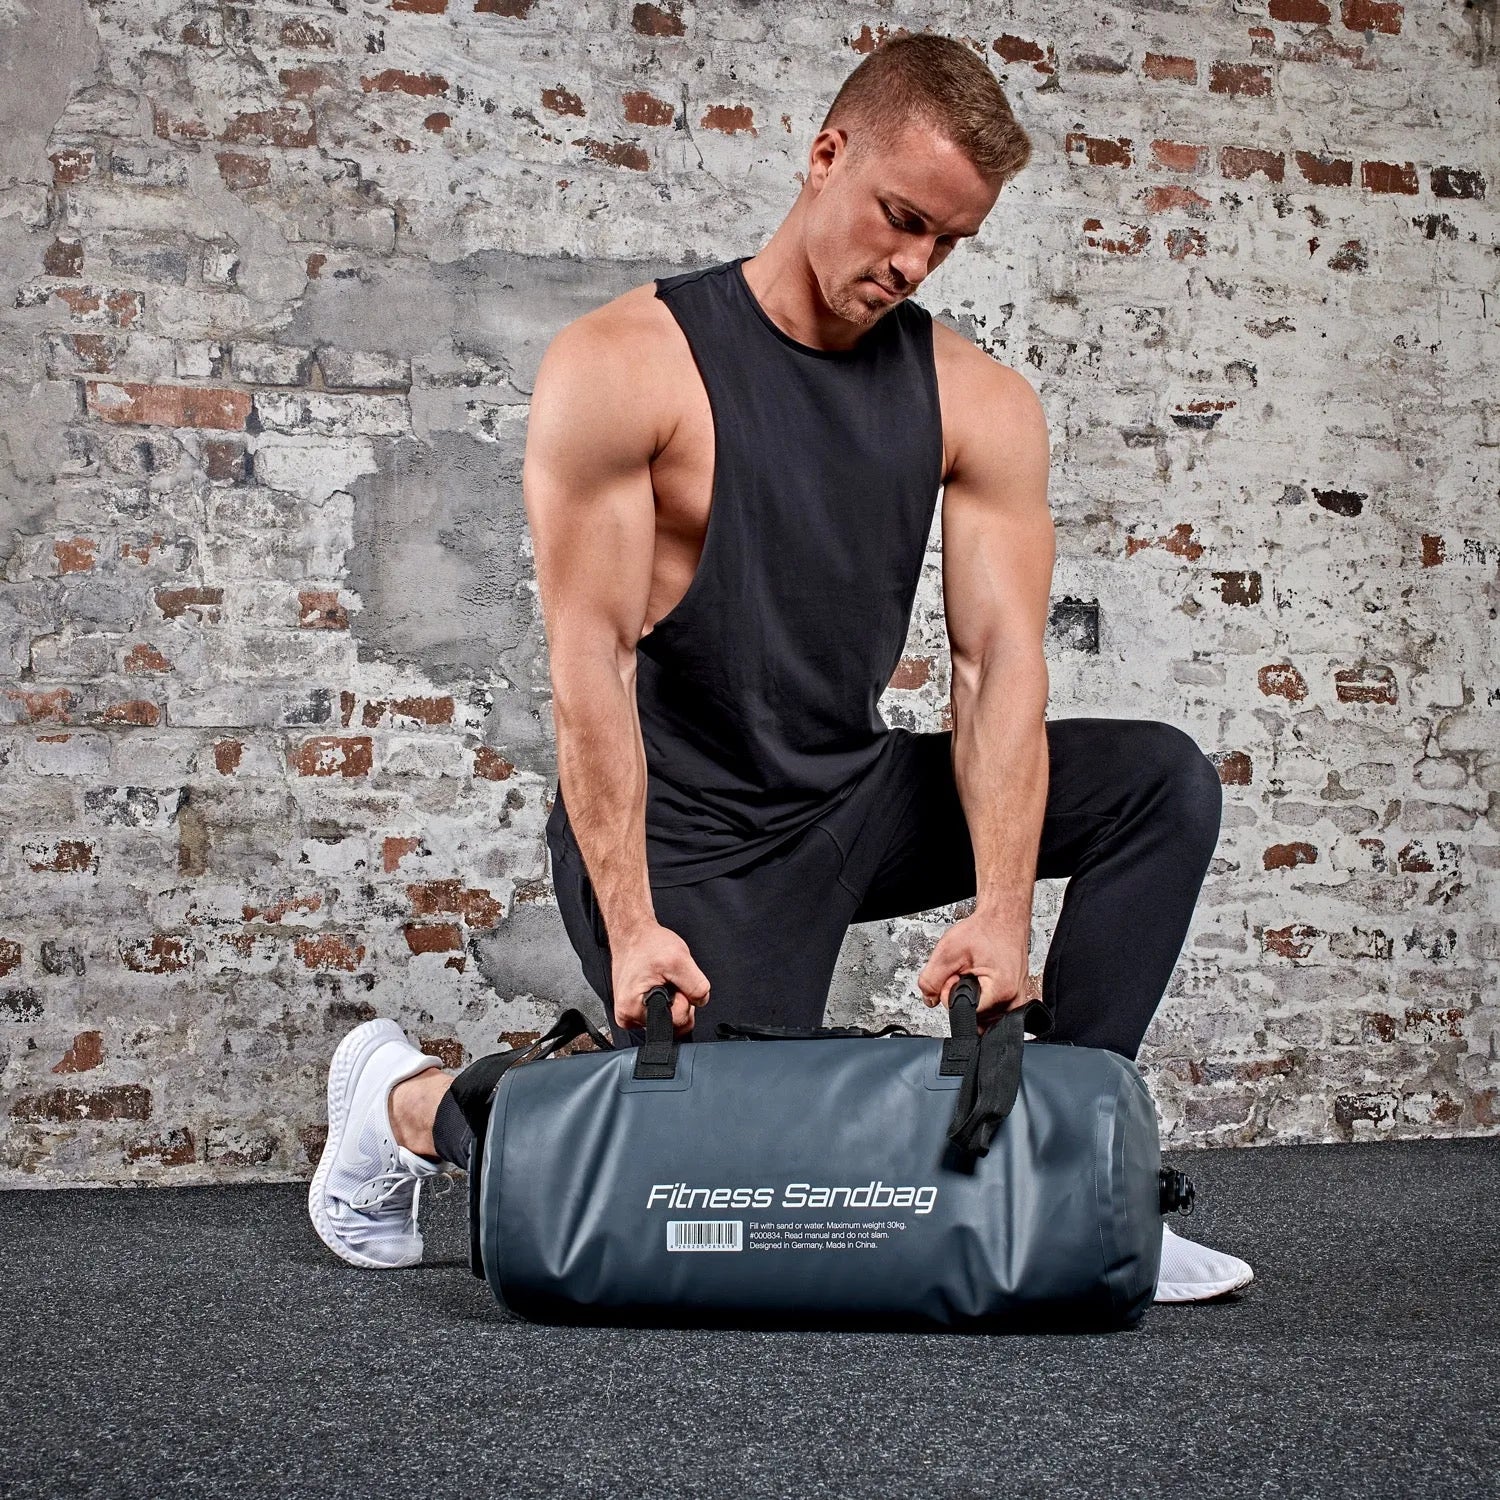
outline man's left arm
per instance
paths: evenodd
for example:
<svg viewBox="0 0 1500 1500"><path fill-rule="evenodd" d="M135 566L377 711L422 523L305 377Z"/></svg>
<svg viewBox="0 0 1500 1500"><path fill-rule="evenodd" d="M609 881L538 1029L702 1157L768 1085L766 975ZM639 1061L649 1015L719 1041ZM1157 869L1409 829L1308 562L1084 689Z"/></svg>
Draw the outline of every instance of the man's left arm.
<svg viewBox="0 0 1500 1500"><path fill-rule="evenodd" d="M975 911L946 931L917 981L929 1004L944 1003L959 973L974 972L980 980L981 1025L1024 1000L1036 863L1049 782L1045 721L1048 675L1043 649L1055 552L1054 530L1047 499L1049 440L1045 415L1035 391L1022 375L982 355L963 362L964 376L956 388L950 468L944 484L942 521L944 606L951 653L954 774L974 850L977 881Z"/></svg>

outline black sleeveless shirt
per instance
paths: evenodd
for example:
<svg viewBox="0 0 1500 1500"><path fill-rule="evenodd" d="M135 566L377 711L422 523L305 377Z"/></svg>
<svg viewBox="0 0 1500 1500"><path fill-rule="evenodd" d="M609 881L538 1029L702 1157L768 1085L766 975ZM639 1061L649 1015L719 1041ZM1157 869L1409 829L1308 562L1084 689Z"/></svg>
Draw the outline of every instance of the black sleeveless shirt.
<svg viewBox="0 0 1500 1500"><path fill-rule="evenodd" d="M777 326L756 300L740 268L745 257L656 280L656 290L683 330L711 403L715 445L711 505L701 557L686 595L637 645L637 707L647 765L646 844L652 886L684 885L737 869L805 829L850 793L880 755L891 733L877 706L904 648L941 479L943 445L930 313L910 299L895 304L850 350L822 350L800 343ZM552 820L565 825L560 786Z"/></svg>

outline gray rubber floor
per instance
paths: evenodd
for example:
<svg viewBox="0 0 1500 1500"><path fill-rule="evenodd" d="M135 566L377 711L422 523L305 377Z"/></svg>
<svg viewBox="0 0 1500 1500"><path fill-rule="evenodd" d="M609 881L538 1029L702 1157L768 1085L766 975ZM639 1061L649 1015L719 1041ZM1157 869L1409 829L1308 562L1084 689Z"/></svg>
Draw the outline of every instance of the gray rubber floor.
<svg viewBox="0 0 1500 1500"><path fill-rule="evenodd" d="M5 1363L0 1492L28 1496L647 1496L1044 1496L1494 1496L1500 1489L1500 1139L1168 1153L1199 1188L1198 1213L1172 1221L1188 1235L1245 1256L1258 1272L1250 1289L1213 1304L1153 1307L1135 1330L1105 1335L991 1336L916 1333L554 1328L513 1321L467 1271L463 1195L458 1191L423 1208L429 1262L407 1271L374 1274L344 1266L313 1235L302 1186L0 1193L0 1343Z"/></svg>

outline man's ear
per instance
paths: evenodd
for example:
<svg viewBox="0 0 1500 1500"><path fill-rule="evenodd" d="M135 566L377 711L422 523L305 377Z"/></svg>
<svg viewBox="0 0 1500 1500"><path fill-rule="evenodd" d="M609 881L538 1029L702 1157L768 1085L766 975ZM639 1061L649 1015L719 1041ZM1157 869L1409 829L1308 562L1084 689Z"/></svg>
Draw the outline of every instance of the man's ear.
<svg viewBox="0 0 1500 1500"><path fill-rule="evenodd" d="M808 182L817 192L821 192L835 166L843 160L848 150L848 133L839 127L830 127L817 134L810 148L808 174Z"/></svg>

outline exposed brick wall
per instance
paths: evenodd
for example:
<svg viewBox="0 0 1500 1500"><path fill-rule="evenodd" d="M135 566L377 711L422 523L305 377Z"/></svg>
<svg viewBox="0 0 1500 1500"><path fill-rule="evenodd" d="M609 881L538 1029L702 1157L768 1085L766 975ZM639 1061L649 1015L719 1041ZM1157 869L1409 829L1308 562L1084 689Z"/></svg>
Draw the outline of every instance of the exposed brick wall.
<svg viewBox="0 0 1500 1500"><path fill-rule="evenodd" d="M1050 413L1059 558L1049 639L1053 714L1162 717L1191 731L1220 767L1225 829L1193 931L1141 1057L1171 1144L1491 1133L1500 1125L1496 976L1500 968L1500 679L1496 679L1497 493L1494 5L1440 11L1362 0L1163 10L952 6L906 18L884 6L562 6L554 0L401 0L355 7L67 1L0 24L37 83L4 140L0 257L7 280L0 421L0 738L0 1184L306 1176L322 1142L322 1075L337 1035L359 1018L389 1014L452 1065L589 996L553 904L542 831L555 764L544 650L519 487L528 389L546 339L568 318L656 274L757 249L790 206L814 127L848 68L903 20L966 39L996 69L1037 146L1033 165L921 295L930 310L1030 377ZM833 1018L935 1026L913 983L949 913L853 929L834 985ZM947 691L937 529L908 649L884 702L892 724L943 726ZM1033 966L1039 970L1060 890L1039 889Z"/></svg>

